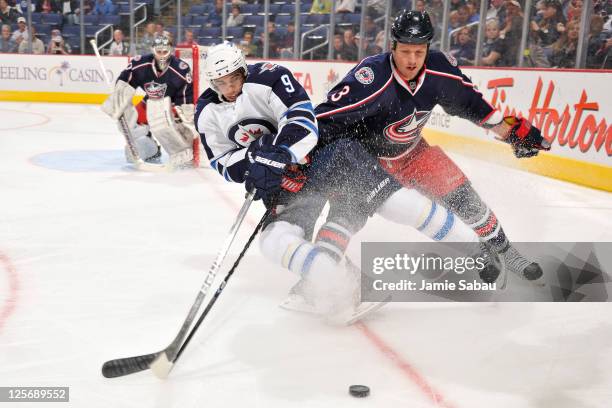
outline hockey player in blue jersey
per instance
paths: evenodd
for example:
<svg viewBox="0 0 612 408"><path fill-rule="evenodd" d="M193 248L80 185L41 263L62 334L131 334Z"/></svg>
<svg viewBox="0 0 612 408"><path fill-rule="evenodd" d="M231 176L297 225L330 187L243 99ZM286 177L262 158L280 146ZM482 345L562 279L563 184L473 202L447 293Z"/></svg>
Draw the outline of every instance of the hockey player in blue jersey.
<svg viewBox="0 0 612 408"><path fill-rule="evenodd" d="M101 107L115 121L124 116L141 159L151 162L158 162L161 155L160 144L168 154L170 164L175 167L194 164L194 151L196 158L199 145L199 138L194 125L194 101L191 70L187 63L173 55L173 46L171 33L165 32L155 36L152 47L152 53L132 58L126 69L119 75L113 92ZM145 91L145 97L135 108L132 104L132 100L138 87ZM127 147L126 158L130 163L136 161ZM120 125L120 131L124 131Z"/></svg>
<svg viewBox="0 0 612 408"><path fill-rule="evenodd" d="M426 12L403 10L396 18L391 28L392 51L366 58L351 70L328 94L327 100L316 107L321 144L325 145L344 138L354 138L360 141L372 155L378 157L382 166L405 186L415 188L450 209L471 227L488 249L498 254L507 269L523 278L541 284L542 271L540 266L522 257L509 242L495 215L478 195L463 172L439 147L429 145L422 137L422 131L435 105L440 105L449 114L459 116L494 132L498 138L510 144L518 158L536 156L540 150L547 150L551 147L542 137L540 131L523 118L505 117L486 101L457 66L457 62L449 55L428 48L434 34L434 29ZM485 280L494 281L498 276L483 276Z"/></svg>
<svg viewBox="0 0 612 408"><path fill-rule="evenodd" d="M342 257L352 235L364 225L368 216L376 212L401 224L414 226L432 238L459 241L477 241L475 234L464 224L454 221L453 215L415 191L402 188L358 142L350 140L338 141L320 149L316 148L319 133L313 107L306 92L285 67L270 63L247 65L241 51L230 43L209 48L204 71L211 86L200 97L197 104L195 122L211 166L229 182L245 183L247 190L256 189L258 198L263 198L267 206L276 206L275 213L263 232L260 243L264 255L303 278L301 287L307 297L316 298L321 311L340 310L351 310L359 281L349 271L335 266ZM318 232L314 244L311 240L315 223L328 199L331 207L327 220ZM295 171L310 155L312 160L303 173Z"/></svg>

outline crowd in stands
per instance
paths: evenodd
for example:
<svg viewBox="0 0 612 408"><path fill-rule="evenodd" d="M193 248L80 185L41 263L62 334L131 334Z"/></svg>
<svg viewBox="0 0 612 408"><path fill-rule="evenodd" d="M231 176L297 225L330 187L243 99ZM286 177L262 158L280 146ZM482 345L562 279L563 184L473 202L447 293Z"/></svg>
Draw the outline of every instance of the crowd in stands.
<svg viewBox="0 0 612 408"><path fill-rule="evenodd" d="M451 0L448 28L442 28L444 0L415 0L415 9L428 11L437 30L432 47L439 48L442 32L449 32L450 52L462 65L474 65L476 61L476 43L479 21L480 1L487 1L484 33L479 64L489 66L516 66L521 57L525 66L573 68L575 64L583 0L534 0L533 10L523 11L524 0ZM224 5L226 10L227 38L241 47L247 56L259 57L263 55L263 38L268 32L269 58L292 58L296 27L294 21L295 5L290 1L273 0L269 6L270 13L268 25L264 27L264 0L203 0L192 2L187 14L182 17L182 45L211 45L220 42ZM120 28L117 13L121 0L85 0L84 11L79 10L79 0L32 0L32 23L36 25L38 34L32 32L34 53L70 53L79 40L78 24L82 17L85 24L98 18L97 22L114 24L113 40L106 52L113 55L128 55L130 46ZM362 39L361 20L361 0L336 0L335 5L335 24L332 59L356 61L359 55L359 46L363 47L363 56L383 52L385 38L384 23L385 0L368 0ZM588 15L588 35L587 68L610 68L612 61L611 1L607 0L594 0L594 12ZM25 23L27 2L16 0L0 0L0 20L2 24L2 35L0 39L0 52L28 52L22 45L29 35ZM327 35L327 30L317 30L323 24L327 24L334 3L330 0L302 0L300 7L300 32L309 32L304 48L309 48L319 40ZM177 27L164 27L162 23L149 22L139 32L135 46L137 54L148 52L155 33L165 29L177 35ZM324 45L299 58L328 59L328 47ZM528 18L527 48L524 55L519 56L524 18ZM401 9L412 5L412 0L391 0L393 16ZM104 16L116 18L105 21ZM150 3L154 0L136 0Z"/></svg>
<svg viewBox="0 0 612 408"><path fill-rule="evenodd" d="M583 0L537 0L531 12L525 13L520 2L516 0L490 0L485 21L485 38L481 48L482 52L480 64L487 66L516 66L518 62L524 19L528 18L528 31L526 49L523 57L525 66L538 67L575 68ZM475 65L477 25L469 25L479 20L480 3L476 0L451 0L450 24L451 42L450 53L464 65ZM612 9L612 3L606 0L594 0L594 13L588 15L588 44L586 52L586 68L612 68L612 31L610 13ZM432 10L432 4L424 8L429 11L441 31L441 10Z"/></svg>

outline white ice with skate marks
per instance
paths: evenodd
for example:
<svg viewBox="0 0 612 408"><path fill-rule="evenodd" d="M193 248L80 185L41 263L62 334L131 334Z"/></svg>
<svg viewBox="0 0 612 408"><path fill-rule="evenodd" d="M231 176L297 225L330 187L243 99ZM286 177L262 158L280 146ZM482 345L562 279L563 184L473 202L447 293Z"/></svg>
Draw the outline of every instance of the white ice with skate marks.
<svg viewBox="0 0 612 408"><path fill-rule="evenodd" d="M123 144L114 124L95 106L5 103L0 105L0 129L0 145L0 251L12 261L19 284L12 294L7 273L0 265L0 308L10 296L16 301L12 312L0 315L0 385L43 386L70 386L71 407L332 407L373 406L377 407L534 408L608 407L612 396L612 307L608 304L508 304L486 305L392 304L380 310L362 327L330 327L313 318L277 308L296 278L264 260L254 244L210 315L165 383L146 372L111 380L102 378L99 369L105 360L157 351L169 344L179 328L242 201L243 187L229 184L210 170L189 170L168 174L136 173L123 163ZM455 155L454 157L495 212L512 240L557 241L612 241L612 195ZM418 234L375 217L350 245L351 258L359 260L359 240L383 241L420 239ZM235 256L264 210L257 203L231 252ZM361 401L347 395L349 384L370 385L371 396ZM19 407L39 407L39 403L21 403ZM227 259L225 272L234 259Z"/></svg>

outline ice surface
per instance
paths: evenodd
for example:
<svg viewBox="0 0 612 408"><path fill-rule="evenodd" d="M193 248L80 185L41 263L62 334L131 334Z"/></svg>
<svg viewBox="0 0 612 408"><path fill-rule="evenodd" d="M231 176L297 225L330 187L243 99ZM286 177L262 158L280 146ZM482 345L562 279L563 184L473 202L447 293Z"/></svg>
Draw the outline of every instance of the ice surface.
<svg viewBox="0 0 612 408"><path fill-rule="evenodd" d="M176 334L243 199L243 187L231 185L209 169L162 174L135 172L124 163L122 140L114 125L96 106L53 104L1 103L0 119L0 386L70 386L70 407L283 407L334 407L577 408L609 407L612 396L612 306L608 304L397 304L386 306L364 324L346 328L331 327L311 317L287 312L277 307L296 278L264 260L255 244L207 320L166 381L160 381L147 372L110 380L102 377L99 370L105 360L157 351L167 345ZM453 155L495 212L513 241L612 241L612 195L502 167L486 162ZM358 258L359 240L418 240L418 234L375 217L350 245L351 257ZM250 214L231 253L235 255L263 212L260 203ZM368 384L372 395L363 401L347 395L350 384ZM40 407L39 403L19 403L19 407Z"/></svg>

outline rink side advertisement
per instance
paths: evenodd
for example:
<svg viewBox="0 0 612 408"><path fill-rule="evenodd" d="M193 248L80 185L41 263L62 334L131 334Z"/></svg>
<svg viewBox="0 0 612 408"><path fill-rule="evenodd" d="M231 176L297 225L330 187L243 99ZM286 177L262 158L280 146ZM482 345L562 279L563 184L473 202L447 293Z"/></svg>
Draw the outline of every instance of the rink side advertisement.
<svg viewBox="0 0 612 408"><path fill-rule="evenodd" d="M472 79L477 88L491 104L505 114L517 114L527 118L543 131L543 136L553 143L551 151L534 158L517 160L513 155L509 146L494 139L491 133L465 120L448 115L439 107L434 109L424 131L425 138L432 144L438 144L451 151L474 156L506 165L603 190L612 191L612 106L610 102L611 71L595 71L463 68L463 72ZM0 100L54 102L100 103L109 92L96 58L92 56L40 56L9 54L0 54ZM288 67L316 104L321 102L332 87L353 67L353 63L300 61L272 61ZM103 57L105 66L113 82L128 63L127 57ZM249 63L261 62L249 59ZM205 89L201 83L200 92Z"/></svg>

